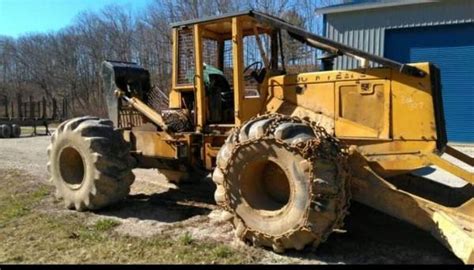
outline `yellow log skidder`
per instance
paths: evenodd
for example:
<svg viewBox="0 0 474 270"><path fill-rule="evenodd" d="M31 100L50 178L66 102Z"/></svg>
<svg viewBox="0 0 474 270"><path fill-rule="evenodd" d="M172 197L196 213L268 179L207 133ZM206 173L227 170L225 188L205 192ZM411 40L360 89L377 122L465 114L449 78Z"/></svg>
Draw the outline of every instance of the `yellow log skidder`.
<svg viewBox="0 0 474 270"><path fill-rule="evenodd" d="M327 239L331 232L341 227L351 200L355 200L428 231L465 263L474 263L474 181L472 173L441 158L441 154L446 153L472 166L473 159L447 145L439 70L432 63L417 63L405 64L366 53L311 33L272 16L254 11L236 13L172 24L173 54L172 88L168 97L160 96L150 83L149 72L133 63L105 61L102 67L104 90L110 120L87 116L69 120L61 124L54 133L48 151L51 180L68 208L81 211L99 209L126 197L134 180L132 168L157 168L171 180L178 181L200 170L211 171L216 188L214 196L217 204L233 214L232 220L237 237L255 244L271 247L277 252L293 249L301 250L308 245L316 246ZM327 52L323 71L292 74L286 70L282 42L282 31L287 32L292 39ZM455 188L414 175L413 171L433 164L464 180L465 186ZM353 70L331 70L331 60L344 54L361 62L361 68ZM248 45L258 49L259 55L256 61L248 63ZM155 105L157 99L169 99L169 109L161 110ZM381 66L369 69L369 62Z"/></svg>

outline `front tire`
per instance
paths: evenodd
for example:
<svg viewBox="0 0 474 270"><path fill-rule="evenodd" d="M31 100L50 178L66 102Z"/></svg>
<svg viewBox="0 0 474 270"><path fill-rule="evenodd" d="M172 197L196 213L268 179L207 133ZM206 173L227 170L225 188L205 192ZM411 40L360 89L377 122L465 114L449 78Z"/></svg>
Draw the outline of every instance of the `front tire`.
<svg viewBox="0 0 474 270"><path fill-rule="evenodd" d="M129 146L124 140L121 134L114 129L112 121L93 117L87 116L72 119L62 123L53 134L51 138L51 143L48 148L48 170L51 176L50 180L56 187L56 197L64 199L65 206L70 209L75 209L79 211L88 210L96 210L112 204L126 197L130 190L130 186L134 180L134 175L131 170L131 158L129 152Z"/></svg>
<svg viewBox="0 0 474 270"><path fill-rule="evenodd" d="M236 234L240 238L251 242L255 245L272 247L275 252L282 252L286 249L301 249L310 244L315 246L324 241L333 230L341 227L349 205L349 173L343 148L336 139L314 124L297 118L281 115L266 115L250 120L228 138L217 156L217 165L213 175L213 180L217 186L215 197L216 202L234 215L233 222Z"/></svg>

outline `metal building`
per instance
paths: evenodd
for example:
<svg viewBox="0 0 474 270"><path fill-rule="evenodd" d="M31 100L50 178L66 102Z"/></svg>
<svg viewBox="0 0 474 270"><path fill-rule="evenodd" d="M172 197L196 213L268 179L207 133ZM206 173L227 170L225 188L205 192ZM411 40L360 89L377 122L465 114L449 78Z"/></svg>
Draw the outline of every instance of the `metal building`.
<svg viewBox="0 0 474 270"><path fill-rule="evenodd" d="M430 61L439 66L442 72L443 100L449 141L474 143L474 66L474 0L469 0L358 0L347 3L329 6L316 11L323 15L324 34L329 38L374 54L387 57L404 63ZM342 69L357 68L358 61L345 57L340 57L336 60L335 68Z"/></svg>

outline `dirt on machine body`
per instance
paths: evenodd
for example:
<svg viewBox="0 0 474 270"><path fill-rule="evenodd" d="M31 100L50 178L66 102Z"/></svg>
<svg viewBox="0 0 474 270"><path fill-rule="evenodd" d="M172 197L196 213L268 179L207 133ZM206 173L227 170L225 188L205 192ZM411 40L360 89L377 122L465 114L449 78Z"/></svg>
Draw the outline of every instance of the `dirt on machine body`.
<svg viewBox="0 0 474 270"><path fill-rule="evenodd" d="M62 123L53 135L48 151L51 180L57 187L57 196L63 198L67 207L81 211L98 209L111 204L126 196L134 179L132 168L157 168L173 182L186 181L198 172L211 170L216 189L214 196L217 204L231 213L236 236L252 244L271 247L276 253L291 249L300 250L309 245L316 247L342 226L352 199L415 225L429 232L466 263L474 263L474 207L473 174L441 158L441 153L446 153L472 166L473 159L447 145L440 81L441 71L431 63L417 63L405 64L366 53L311 33L272 16L254 11L236 13L173 24L173 54L172 87L168 97L151 85L148 71L133 63L105 61L102 66L105 98L110 120L88 117L76 118ZM347 55L360 61L361 68L353 70L325 70L295 74L287 73L282 42L282 31L287 32L291 38L309 46L328 52L323 60L328 68L336 57ZM466 184L461 188L449 188L409 173L430 165L435 165L464 180ZM252 59L245 53L251 45L260 53ZM160 106L164 99L169 107L164 109ZM376 68L368 67L372 62L381 66Z"/></svg>

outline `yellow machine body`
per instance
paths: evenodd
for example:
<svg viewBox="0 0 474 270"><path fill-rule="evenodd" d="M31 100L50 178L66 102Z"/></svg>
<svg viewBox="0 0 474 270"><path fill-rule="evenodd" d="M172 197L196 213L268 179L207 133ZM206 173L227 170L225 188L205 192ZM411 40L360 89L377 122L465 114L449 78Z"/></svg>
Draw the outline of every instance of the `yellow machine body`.
<svg viewBox="0 0 474 270"><path fill-rule="evenodd" d="M184 96L192 98L195 105L192 119L195 130L170 135L164 131L145 128L142 122L122 121L122 127L131 127L124 132L126 140L130 141L142 167L157 167L168 172L178 170L166 164L176 161L180 164L192 164L199 163L208 170L213 169L217 152L231 130L257 115L268 113L276 113L295 116L313 121L324 127L329 133L346 143L351 148L352 187L353 199L393 216L397 217L428 231L466 263L474 263L474 221L473 176L471 172L442 159L440 155L445 152L472 166L473 159L447 146L439 85L439 75L430 63L408 64L423 72L424 76L411 76L391 67L363 68L352 70L332 70L280 75L269 69L264 78L254 89L248 89L244 77L244 36L258 36L267 36L270 41L277 40L275 26L256 20L253 16L242 14L195 22L189 22L173 27L173 65L172 88L169 95L169 109L184 109ZM214 41L217 45L217 51L223 52L225 43L230 46L232 58L229 71L233 78L230 83L234 97L234 119L226 123L208 123L208 117L211 112L206 94L204 75L206 56L204 39ZM431 165L435 165L466 181L464 188L451 188L438 184L430 184L423 178L408 174L413 171ZM272 49L261 57L265 65L282 66L277 49ZM185 66L193 66L192 80L183 79ZM222 54L216 56L217 68L224 70ZM137 104L134 110L143 111L149 110L145 104ZM182 45L187 40L188 47ZM146 121L155 121L148 117Z"/></svg>

